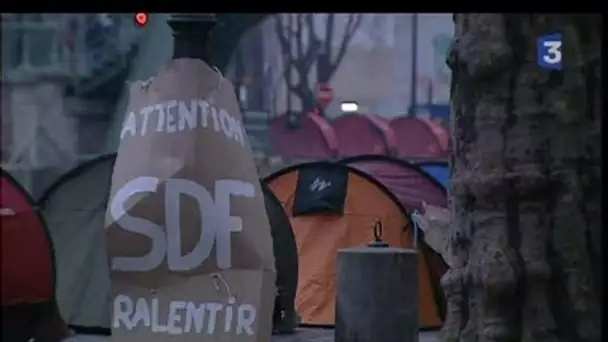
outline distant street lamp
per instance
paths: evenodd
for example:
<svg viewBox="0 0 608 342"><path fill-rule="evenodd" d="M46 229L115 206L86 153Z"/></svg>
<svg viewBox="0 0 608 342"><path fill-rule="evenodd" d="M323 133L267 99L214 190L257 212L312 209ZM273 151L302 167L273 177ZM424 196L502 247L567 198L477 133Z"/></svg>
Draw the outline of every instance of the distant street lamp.
<svg viewBox="0 0 608 342"><path fill-rule="evenodd" d="M359 108L358 104L355 102L342 102L340 105L341 112L348 113L358 112Z"/></svg>

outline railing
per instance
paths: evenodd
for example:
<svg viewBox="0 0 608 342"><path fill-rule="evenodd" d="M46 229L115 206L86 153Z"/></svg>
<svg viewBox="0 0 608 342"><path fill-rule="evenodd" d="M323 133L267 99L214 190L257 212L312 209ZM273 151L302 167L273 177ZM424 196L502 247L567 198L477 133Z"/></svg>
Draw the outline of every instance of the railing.
<svg viewBox="0 0 608 342"><path fill-rule="evenodd" d="M269 113L263 112L243 110L244 127L248 135L251 146L254 151L259 152L268 153L269 149L269 140L268 136L269 122Z"/></svg>
<svg viewBox="0 0 608 342"><path fill-rule="evenodd" d="M24 75L33 76L44 74L59 75L69 77L79 84L84 81L96 83L97 78L107 79L108 74L113 74L125 67L127 54L137 42L142 30L134 24L133 14L2 14L2 57L3 77L19 77Z"/></svg>
<svg viewBox="0 0 608 342"><path fill-rule="evenodd" d="M62 39L63 23L60 19L64 16L58 15L24 14L2 14L2 61L3 77L20 76L27 74L36 73L66 74L70 71L67 59L69 52Z"/></svg>
<svg viewBox="0 0 608 342"><path fill-rule="evenodd" d="M77 60L84 65L79 66L84 77L78 80L75 89L83 92L88 91L120 72L127 66L129 54L138 42L143 30L134 24L133 14L109 14L104 16L87 14L78 16L73 25L84 28L77 31L80 36L77 41L80 43L76 46L75 56L83 56Z"/></svg>

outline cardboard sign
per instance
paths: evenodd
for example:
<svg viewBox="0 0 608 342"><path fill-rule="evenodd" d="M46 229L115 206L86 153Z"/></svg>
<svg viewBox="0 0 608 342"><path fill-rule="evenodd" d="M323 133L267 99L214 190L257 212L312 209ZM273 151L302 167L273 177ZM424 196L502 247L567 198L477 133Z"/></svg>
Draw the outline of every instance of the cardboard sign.
<svg viewBox="0 0 608 342"><path fill-rule="evenodd" d="M202 61L193 59L172 60L156 78L131 85L129 108L123 124L118 154L113 174L110 200L108 204L106 243L111 270L113 312L112 323L112 340L117 341L206 341L270 341L276 276L270 228L251 150L247 140L232 84Z"/></svg>

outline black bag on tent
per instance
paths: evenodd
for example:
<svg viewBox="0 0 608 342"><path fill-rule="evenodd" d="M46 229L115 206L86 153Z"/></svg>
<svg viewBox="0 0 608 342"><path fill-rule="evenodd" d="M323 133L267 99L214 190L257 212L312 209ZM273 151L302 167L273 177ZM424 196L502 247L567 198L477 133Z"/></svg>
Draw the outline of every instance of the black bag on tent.
<svg viewBox="0 0 608 342"><path fill-rule="evenodd" d="M322 164L299 171L298 181L295 193L293 212L294 216L306 215L312 213L325 212L343 215L346 195L346 184L348 180L348 173L341 168L329 168Z"/></svg>

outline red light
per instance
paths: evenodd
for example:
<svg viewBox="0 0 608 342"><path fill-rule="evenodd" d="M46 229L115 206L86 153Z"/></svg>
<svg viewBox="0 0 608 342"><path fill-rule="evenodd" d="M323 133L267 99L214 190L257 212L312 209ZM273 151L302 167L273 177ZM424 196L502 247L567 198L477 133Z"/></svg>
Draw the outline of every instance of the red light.
<svg viewBox="0 0 608 342"><path fill-rule="evenodd" d="M136 13L135 18L135 23L139 26L141 27L146 26L149 20L149 16L147 13L143 12L138 12L140 13Z"/></svg>

